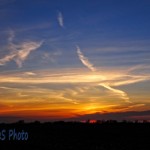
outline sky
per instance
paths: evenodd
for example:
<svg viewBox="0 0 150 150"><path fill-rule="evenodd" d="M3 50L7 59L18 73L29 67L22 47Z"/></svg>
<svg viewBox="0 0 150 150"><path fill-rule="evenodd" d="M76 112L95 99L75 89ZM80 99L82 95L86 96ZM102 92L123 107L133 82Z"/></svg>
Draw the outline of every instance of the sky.
<svg viewBox="0 0 150 150"><path fill-rule="evenodd" d="M87 118L98 119L102 115L102 119L113 118L117 115L122 116L118 119L150 119L150 39L150 0L128 0L124 1L116 0L78 0L74 1L66 0L0 0L0 115L1 121L8 121L22 118L26 120L45 120L58 120Z"/></svg>

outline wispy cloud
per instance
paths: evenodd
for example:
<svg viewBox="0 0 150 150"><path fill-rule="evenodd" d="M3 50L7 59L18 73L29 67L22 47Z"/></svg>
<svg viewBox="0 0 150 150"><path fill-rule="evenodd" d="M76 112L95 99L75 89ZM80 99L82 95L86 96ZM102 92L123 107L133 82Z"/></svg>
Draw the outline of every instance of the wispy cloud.
<svg viewBox="0 0 150 150"><path fill-rule="evenodd" d="M14 60L20 69L21 66L22 68L22 63L26 60L30 53L38 48L42 45L43 41L38 42L34 42L32 41L19 44L13 44L13 41L12 43L14 36L15 36L13 31L10 32L10 37L8 38L9 46L9 47L11 51L9 54L4 57L0 59L0 65L4 65L8 62Z"/></svg>
<svg viewBox="0 0 150 150"><path fill-rule="evenodd" d="M35 76L37 74L33 72L25 72L24 75L31 76Z"/></svg>
<svg viewBox="0 0 150 150"><path fill-rule="evenodd" d="M62 54L61 51L57 51L53 52L50 53L48 52L44 52L42 58L44 62L49 62L49 61L53 63L56 63L57 60L57 56L58 57Z"/></svg>
<svg viewBox="0 0 150 150"><path fill-rule="evenodd" d="M96 69L93 65L88 59L88 58L85 57L81 51L79 47L80 46L76 46L77 50L77 54L78 54L80 60L83 64L84 65L92 71L96 71Z"/></svg>
<svg viewBox="0 0 150 150"><path fill-rule="evenodd" d="M9 53L11 54L7 55L1 59L0 60L0 65L6 65L4 64L10 61L13 60L16 55L15 53Z"/></svg>
<svg viewBox="0 0 150 150"><path fill-rule="evenodd" d="M127 81L120 84L123 85L128 85L134 82L127 82L137 76L133 74L131 79L128 78L128 76L122 78L123 74L116 69L116 73L112 72L111 70L105 74L105 72L94 72L90 72L86 70L78 70L73 69L73 70L69 69L69 70L64 69L60 70L53 70L47 69L36 70L18 71L8 72L0 74L0 85L1 83L0 92L0 98L5 100L4 104L16 105L20 103L22 107L27 106L27 102L29 104L33 103L34 108L38 101L39 106L43 108L49 107L50 110L53 109L54 105L58 108L63 106L69 108L74 108L78 107L78 112L82 114L85 113L92 113L99 112L104 110L109 111L121 111L133 109L137 110L144 105L146 101L144 100L147 96L146 94L148 90L144 92L145 96L141 94L142 100L142 104L133 106L137 100L130 94L133 99L132 104L127 95L124 91L120 90L121 89L113 84L121 81L120 80ZM113 105L121 105L119 106L125 105L125 108L116 108L112 109ZM143 74L143 79L147 80ZM135 83L141 81L134 81ZM125 90L129 91L128 89Z"/></svg>
<svg viewBox="0 0 150 150"><path fill-rule="evenodd" d="M98 84L100 85L111 91L117 95L121 97L120 98L124 99L126 102L130 102L129 99L129 98L125 92L121 90L116 89L111 87L107 84Z"/></svg>
<svg viewBox="0 0 150 150"><path fill-rule="evenodd" d="M0 77L0 83L4 82L11 83L59 83L74 83L74 84L78 83L83 84L87 84L90 86L94 85L94 86L102 84L108 85L111 87L115 87L115 88L119 86L128 85L135 83L140 83L138 82L146 81L150 80L150 75L144 75L139 77L139 80L134 80L135 77L138 76L133 74L131 78L128 78L128 76L124 76L126 77L122 78L123 75L120 71L112 73L110 70L106 75L105 72L95 72L95 74L91 73L85 70L76 70L72 71L71 69L66 71L65 69L59 70L62 72L54 72L57 70L42 70L44 69L38 71L34 71L35 74L37 74L37 78L27 78L23 76L21 76L25 73L17 72L12 74L11 75L12 71L9 76L9 74L1 74ZM117 72L119 74L116 76Z"/></svg>
<svg viewBox="0 0 150 150"><path fill-rule="evenodd" d="M8 62L14 60L20 69L21 66L22 68L22 64L27 58L30 53L38 48L42 45L42 42L26 42L28 43L24 43L20 45L14 45L15 47L13 48L18 47L19 50L15 49L17 50L11 52L11 53L0 59L0 65L4 65Z"/></svg>
<svg viewBox="0 0 150 150"><path fill-rule="evenodd" d="M83 64L87 67L93 72L97 70L94 66L93 68L93 64L88 60L89 59L85 57L81 51L79 47L80 46L76 46L77 50L77 55L78 53L79 58ZM129 99L126 93L125 92L111 87L107 84L103 83L104 84L98 84L109 90L118 95L120 95L120 97L128 102L129 102Z"/></svg>
<svg viewBox="0 0 150 150"><path fill-rule="evenodd" d="M11 90L17 90L17 88L13 88L9 87L0 86L0 89Z"/></svg>
<svg viewBox="0 0 150 150"><path fill-rule="evenodd" d="M27 58L30 53L38 48L42 45L42 42L27 42L29 43L25 43L21 44L20 49L21 50L17 51L16 58L15 59L16 64L17 62L18 67L22 67L22 64Z"/></svg>
<svg viewBox="0 0 150 150"><path fill-rule="evenodd" d="M60 27L64 27L64 21L62 13L59 11L58 14L57 19L60 26Z"/></svg>

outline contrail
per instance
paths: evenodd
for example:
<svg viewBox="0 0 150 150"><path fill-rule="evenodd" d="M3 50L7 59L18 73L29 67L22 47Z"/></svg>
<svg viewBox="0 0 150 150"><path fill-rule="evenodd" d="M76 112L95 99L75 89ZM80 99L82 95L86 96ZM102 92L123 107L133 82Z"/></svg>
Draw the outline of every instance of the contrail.
<svg viewBox="0 0 150 150"><path fill-rule="evenodd" d="M77 53L80 60L83 64L84 65L88 68L93 72L97 70L95 69L97 68L93 67L93 64L89 62L88 58L85 57L81 51L79 47L80 46L76 46L77 50Z"/></svg>
<svg viewBox="0 0 150 150"><path fill-rule="evenodd" d="M107 84L98 84L100 85L111 91L122 98L123 99L127 102L130 102L128 97L126 93L124 91L116 89L111 87Z"/></svg>
<svg viewBox="0 0 150 150"><path fill-rule="evenodd" d="M57 19L60 26L60 27L64 27L64 21L63 16L61 12L58 12L58 14Z"/></svg>
<svg viewBox="0 0 150 150"><path fill-rule="evenodd" d="M79 47L80 46L76 46L77 50L77 53L80 60L83 64L84 65L88 68L93 72L97 70L93 65L88 59L88 58L85 57L81 51ZM127 102L130 102L128 97L126 93L125 92L111 87L107 84L103 83L104 84L98 84L100 85L116 94L117 95L119 96Z"/></svg>

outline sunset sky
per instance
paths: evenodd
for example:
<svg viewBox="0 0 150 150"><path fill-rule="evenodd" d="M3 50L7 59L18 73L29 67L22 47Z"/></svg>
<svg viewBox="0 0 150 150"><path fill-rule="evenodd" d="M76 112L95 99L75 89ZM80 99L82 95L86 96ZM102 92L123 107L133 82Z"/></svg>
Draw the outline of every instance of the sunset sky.
<svg viewBox="0 0 150 150"><path fill-rule="evenodd" d="M92 114L116 114L136 111L138 115L130 113L128 118L138 118L141 112L150 110L150 0L127 0L123 1L119 0L0 0L0 114L1 122L7 119L18 118L29 119L46 119L53 120L58 119L75 118ZM150 119L150 113L140 116Z"/></svg>

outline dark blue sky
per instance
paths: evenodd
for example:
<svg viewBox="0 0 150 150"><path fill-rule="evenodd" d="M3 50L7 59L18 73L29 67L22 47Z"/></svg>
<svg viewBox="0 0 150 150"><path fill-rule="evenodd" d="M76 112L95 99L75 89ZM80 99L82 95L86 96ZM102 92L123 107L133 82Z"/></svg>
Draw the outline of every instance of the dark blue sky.
<svg viewBox="0 0 150 150"><path fill-rule="evenodd" d="M102 1L100 0L91 0L72 1L66 0L62 1L54 0L56 1L48 0L35 0L31 1L27 0L26 1L20 0L5 0L7 1L2 1L0 6L1 10L0 18L1 22L0 29L3 41L8 35L9 30L13 30L16 35L16 41L23 40L45 40L45 45L43 45L43 49L45 49L49 46L49 50L47 51L52 51L52 47L56 47L59 49L63 49L63 51L70 51L74 49L73 46L78 43L82 48L89 50L90 48L94 56L94 50L100 48L106 48L112 49L120 47L120 49L118 53L122 52L121 47L126 48L126 56L129 50L137 52L135 53L142 53L144 48L144 54L149 51L150 43L149 45L150 32L149 28L150 24L150 8L150 2L147 0L140 1L140 0L127 1L111 0ZM63 14L64 28L59 27L57 16L60 11ZM53 41L50 46L48 44L51 39ZM101 57L101 52L95 55ZM148 63L142 61L139 63ZM150 56L148 54L147 58ZM138 48L138 51L135 49Z"/></svg>

